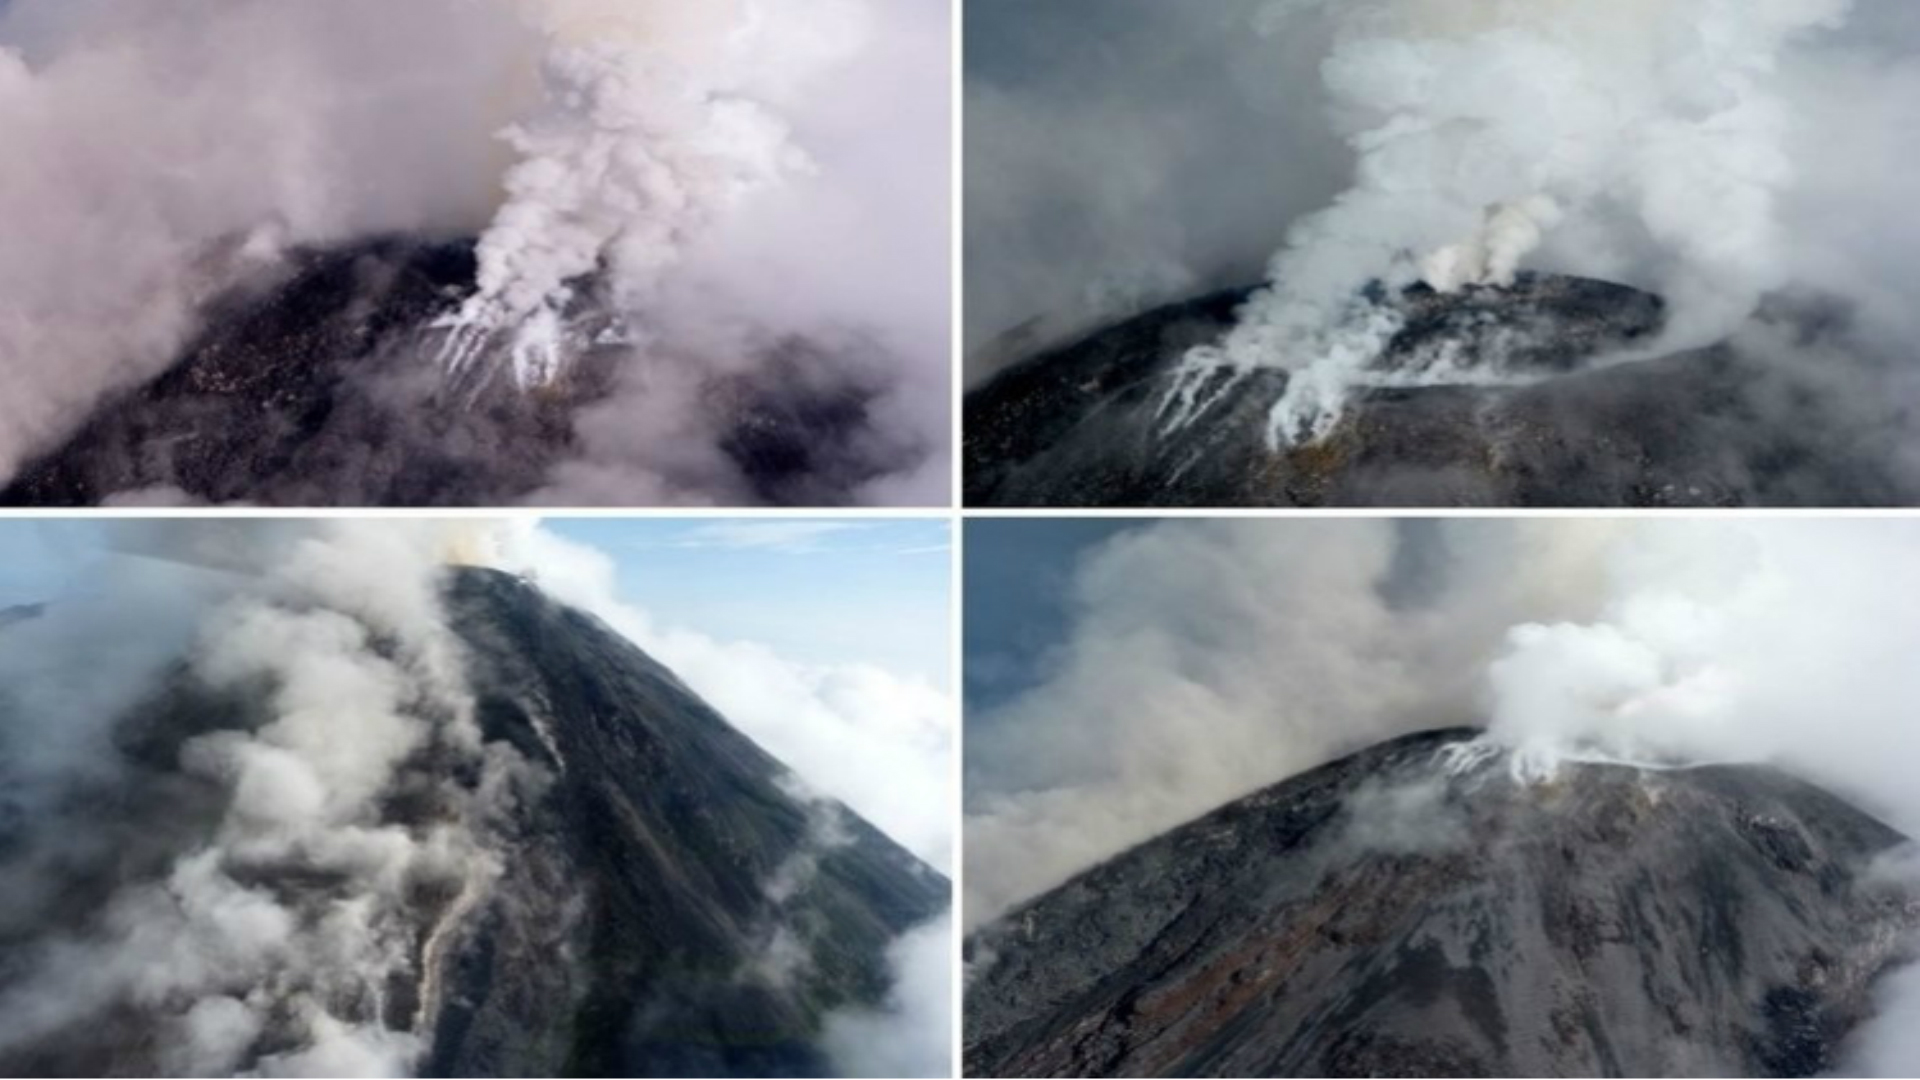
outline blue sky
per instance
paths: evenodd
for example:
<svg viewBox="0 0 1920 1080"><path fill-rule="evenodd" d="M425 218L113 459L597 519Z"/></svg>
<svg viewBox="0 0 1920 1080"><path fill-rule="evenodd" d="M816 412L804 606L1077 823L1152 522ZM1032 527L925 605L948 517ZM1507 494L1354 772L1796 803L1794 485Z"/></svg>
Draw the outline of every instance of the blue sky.
<svg viewBox="0 0 1920 1080"><path fill-rule="evenodd" d="M103 524L98 521L15 519L0 522L0 607L39 602L72 590L85 581L87 567L101 556Z"/></svg>
<svg viewBox="0 0 1920 1080"><path fill-rule="evenodd" d="M964 689L966 711L971 715L1005 702L1039 682L1050 651L1062 642L1071 625L1070 588L1076 568L1087 552L1122 532L1150 524L1140 519L973 519L966 524L965 566Z"/></svg>
<svg viewBox="0 0 1920 1080"><path fill-rule="evenodd" d="M547 520L548 530L601 551L616 560L620 595L667 624L691 628L718 639L758 641L792 660L819 664L876 663L900 674L920 676L940 687L949 687L951 529L945 520L657 519L602 519Z"/></svg>
<svg viewBox="0 0 1920 1080"><path fill-rule="evenodd" d="M946 520L582 519L546 521L549 530L602 551L616 562L620 597L648 611L663 625L690 629L719 640L760 642L789 660L824 665L874 663L901 675L921 677L942 688L949 687L950 530ZM86 587L104 553L106 524L98 521L0 520L0 607L45 600Z"/></svg>

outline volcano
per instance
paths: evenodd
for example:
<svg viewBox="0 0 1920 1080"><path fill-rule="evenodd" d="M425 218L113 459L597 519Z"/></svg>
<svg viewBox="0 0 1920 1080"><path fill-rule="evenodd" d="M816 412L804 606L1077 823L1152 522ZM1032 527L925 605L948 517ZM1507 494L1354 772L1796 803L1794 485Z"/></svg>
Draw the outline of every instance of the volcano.
<svg viewBox="0 0 1920 1080"><path fill-rule="evenodd" d="M1874 867L1905 840L1890 827L1823 791L1765 767L1728 766L1652 771L1612 764L1565 764L1546 782L1523 782L1468 731L1440 731L1385 743L1273 786L1127 852L970 935L964 1042L968 1076L1297 1076L1814 1075L1834 1065L1846 1035L1871 1014L1871 982L1902 959L1905 935L1920 916L1920 900Z"/></svg>
<svg viewBox="0 0 1920 1080"><path fill-rule="evenodd" d="M334 249L296 251L277 269L245 282L208 305L199 335L160 376L101 401L79 429L0 487L0 505L72 507L133 498L285 506L500 506L528 501L549 483L553 468L584 453L576 423L582 411L607 401L634 374L633 349L593 279L577 283L577 299L566 314L575 354L564 378L524 391L502 366L479 365L455 378L442 370L446 333L437 326L472 294L476 267L473 242L387 237ZM738 478L739 499L775 504L833 505L852 501L856 488L905 463L899 441L874 431L872 408L891 387L872 358L836 355L806 340L791 338L768 345L766 355L701 371L686 410L695 413ZM670 476L673 461L651 464Z"/></svg>
<svg viewBox="0 0 1920 1080"><path fill-rule="evenodd" d="M447 622L459 632L484 755L513 762L519 792L474 827L497 868L477 894L459 896L430 877L406 886L409 952L384 984L330 986L328 1010L365 1028L412 1041L421 1075L833 1076L838 1070L822 1038L831 1016L882 1009L894 984L888 945L950 909L949 882L842 805L804 792L792 775L658 663L591 616L553 601L524 579L484 569L456 569L444 581ZM83 937L126 912L129 890L173 881L203 847L230 794L185 767L195 746L262 723L264 688L211 690L182 671L115 729L126 775L72 804L86 826L57 858L34 862L22 822L0 795L0 885L14 874L35 873L55 926L0 923L0 995L31 972L49 933ZM41 1025L32 1041L9 1043L0 1024L0 1072L12 1075L163 1075L188 1002L143 997L135 987L99 1013ZM446 814L447 801L482 784L472 755L426 747L379 798L376 826L419 831ZM286 860L224 869L234 881L306 919L348 918L364 910L360 898L343 895L337 868ZM276 984L233 990L271 1020L243 1040L239 1071L267 1070L301 1033Z"/></svg>
<svg viewBox="0 0 1920 1080"><path fill-rule="evenodd" d="M1662 301L1638 290L1586 279L1524 273L1511 287L1477 286L1444 296L1420 285L1391 300L1404 324L1380 361L1388 371L1452 356L1475 368L1481 384L1381 386L1360 392L1327 438L1280 448L1267 440L1269 413L1286 392L1290 373L1278 367L1254 371L1234 384L1221 372L1197 396L1210 405L1180 425L1168 425L1167 403L1178 394L1182 360L1192 348L1219 342L1255 289L1230 290L1163 307L1011 366L968 394L965 401L965 501L979 507L1302 507L1345 506L1692 507L1894 504L1904 497L1884 468L1892 453L1834 411L1831 388L1728 344L1614 365L1606 357L1652 344L1666 319ZM1781 303L1771 314L1803 337L1830 332L1835 313Z"/></svg>

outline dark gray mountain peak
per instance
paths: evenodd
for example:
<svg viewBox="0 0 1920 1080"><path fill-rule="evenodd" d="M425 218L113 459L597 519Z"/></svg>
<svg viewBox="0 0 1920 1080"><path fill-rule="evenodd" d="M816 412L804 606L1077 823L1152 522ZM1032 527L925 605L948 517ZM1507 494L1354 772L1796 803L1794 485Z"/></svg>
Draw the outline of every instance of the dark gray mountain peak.
<svg viewBox="0 0 1920 1080"><path fill-rule="evenodd" d="M1833 1066L1845 1035L1871 1012L1871 982L1900 959L1920 901L1874 867L1905 838L1828 793L1767 767L1725 766L1649 771L1620 765L1564 763L1546 780L1519 780L1503 756L1477 750L1472 731L1441 731L1394 740L1285 781L1131 850L979 930L970 938L965 1057L970 1076L1257 1076L1812 1075Z"/></svg>

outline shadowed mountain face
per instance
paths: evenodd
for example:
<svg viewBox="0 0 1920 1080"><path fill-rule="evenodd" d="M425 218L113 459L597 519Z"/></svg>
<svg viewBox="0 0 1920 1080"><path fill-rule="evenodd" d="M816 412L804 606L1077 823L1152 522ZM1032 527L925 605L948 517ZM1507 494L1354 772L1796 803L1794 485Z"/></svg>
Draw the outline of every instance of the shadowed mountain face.
<svg viewBox="0 0 1920 1080"><path fill-rule="evenodd" d="M473 288L473 244L384 239L337 250L298 253L269 279L251 283L210 306L201 335L169 370L150 382L102 402L80 430L0 488L0 505L82 506L149 491L170 499L300 506L485 506L522 502L547 485L554 467L583 453L574 425L579 410L613 396L630 350L587 282L568 317L581 342L574 364L560 382L523 393L501 369L449 380L439 359L445 336L431 324L457 309ZM787 340L757 362L706 373L684 409L696 414L749 496L769 503L833 504L849 501L855 488L890 470L913 464L910 452L872 431L872 406L889 388L881 366L864 358L836 357L805 341Z"/></svg>
<svg viewBox="0 0 1920 1080"><path fill-rule="evenodd" d="M445 585L449 624L462 636L487 760L513 759L514 794L487 799L496 808L472 826L498 871L477 895L458 897L431 877L409 885L406 911L415 924L408 961L379 989L343 985L329 1007L363 1025L421 1038L423 1075L811 1076L837 1072L821 1041L828 1014L882 1007L895 977L885 950L901 933L948 910L949 882L842 806L803 795L786 769L701 701L670 672L591 617L553 602L524 580L490 571L456 570ZM88 936L135 887L164 882L187 854L203 850L229 796L185 765L195 738L258 727L268 713L252 692L213 691L181 674L123 724L115 738L130 766L108 787L86 799L57 859L37 857L0 796L0 883L32 857L60 895L44 925L0 919L0 995L27 972L28 950L53 933ZM178 1041L180 1000L131 1000L51 1030L29 1046L0 1046L0 1073L12 1075L159 1075ZM484 783L472 758L430 746L411 758L379 800L377 827L418 830L445 818L447 799ZM226 871L294 911L352 911L332 870L286 862ZM273 1022L251 1040L245 1062L287 1050L300 1025Z"/></svg>
<svg viewBox="0 0 1920 1080"><path fill-rule="evenodd" d="M1140 846L976 932L967 943L966 1063L969 1076L1260 1076L1813 1075L1832 1066L1842 1037L1870 1013L1869 983L1898 960L1920 903L1869 867L1904 839L1883 824L1819 790L1762 767L1718 767L1652 772L1602 764L1565 765L1549 783L1516 783L1501 760L1469 753L1471 731L1405 737L1304 774Z"/></svg>
<svg viewBox="0 0 1920 1080"><path fill-rule="evenodd" d="M730 726L663 668L588 616L545 600L530 585L503 575L468 570L452 583L453 619L474 648L483 727L558 776L548 795L517 821L499 897L471 922L448 963L457 991L440 1019L428 1072L446 1075L832 1075L815 1045L829 1010L882 1003L891 981L883 950L899 934L948 910L949 882L850 812L837 808L833 842L819 839L818 813L788 792L784 768ZM809 958L783 987L752 975L774 946L775 922L793 931ZM769 884L798 869L796 852L811 876L783 907L769 896ZM522 912L553 914L559 896L577 907L570 925Z"/></svg>
<svg viewBox="0 0 1920 1080"><path fill-rule="evenodd" d="M1252 290L1230 291L1165 307L1013 366L967 396L965 407L966 501L974 506L1707 506L1886 503L1902 498L1884 477L1891 450L1860 430L1860 415L1839 416L1822 381L1836 377L1831 361L1802 381L1763 360L1721 347L1596 369L1588 361L1652 340L1664 317L1658 299L1623 287L1573 278L1523 275L1512 289L1473 288L1445 297L1418 286L1396 300L1406 324L1382 361L1386 369L1426 363L1451 350L1515 385L1383 388L1359 392L1333 434L1317 443L1275 450L1267 441L1268 415L1287 389L1288 373L1278 368L1253 373L1228 389L1222 373L1199 396L1227 390L1189 423L1170 431L1163 410L1186 352L1224 336Z"/></svg>

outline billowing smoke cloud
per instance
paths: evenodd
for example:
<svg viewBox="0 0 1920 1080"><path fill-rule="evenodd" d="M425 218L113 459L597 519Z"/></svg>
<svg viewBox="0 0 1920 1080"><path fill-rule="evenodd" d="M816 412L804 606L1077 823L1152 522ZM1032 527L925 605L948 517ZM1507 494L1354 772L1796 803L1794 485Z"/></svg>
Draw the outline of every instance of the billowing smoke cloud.
<svg viewBox="0 0 1920 1080"><path fill-rule="evenodd" d="M1304 369L1272 416L1272 436L1281 443L1323 437L1400 324L1358 294L1373 279L1398 287L1416 279L1447 292L1472 284L1510 285L1521 263L1555 229L1592 241L1645 242L1657 258L1660 291L1673 306L1666 348L1684 348L1718 341L1753 312L1764 294L1788 284L1779 198L1793 178L1788 111L1772 85L1782 51L1798 37L1841 21L1849 0L1546 2L1378 0L1329 6L1340 27L1323 71L1334 110L1351 120L1358 181L1328 209L1297 222L1269 270L1272 285L1248 304L1228 338L1188 357L1196 372L1266 366ZM1288 3L1268 9L1276 29L1314 3Z"/></svg>
<svg viewBox="0 0 1920 1080"><path fill-rule="evenodd" d="M1171 522L1126 533L1082 558L1075 582L1075 622L1052 673L1031 691L968 723L967 920L976 925L1079 871L1221 804L1360 747L1410 731L1460 724L1479 726L1522 776L1546 776L1567 760L1610 760L1658 768L1728 762L1773 764L1824 786L1914 836L1920 829L1910 765L1920 750L1920 679L1909 659L1920 646L1920 620L1906 601L1920 582L1912 556L1920 529L1908 521L1580 521L1510 522ZM1884 1006L1896 1019L1864 1038L1864 1068L1911 1072L1913 1058L1898 1056L1897 1017L1913 1015L1909 980L1892 980ZM1412 842L1382 821L1384 804L1357 821L1375 844Z"/></svg>
<svg viewBox="0 0 1920 1080"><path fill-rule="evenodd" d="M835 1014L828 1019L824 1042L837 1067L848 1077L944 1077L952 1074L953 960L953 919L945 916L909 931L890 946L889 957L895 976L887 1007L880 1010L854 1010Z"/></svg>
<svg viewBox="0 0 1920 1080"><path fill-rule="evenodd" d="M122 0L18 0L0 12L0 142L33 167L0 180L0 373L8 382L0 476L58 444L104 396L157 375L200 326L204 303L237 287L270 288L286 252L398 233L433 238L480 236L478 291L419 359L471 373L497 363L527 386L555 381L584 346L625 349L610 391L579 422L577 452L532 499L545 502L741 502L757 497L724 461L720 433L695 420L704 376L723 371L832 386L854 383L874 395L860 460L838 497L919 503L944 501L947 242L946 10L941 0L676 3L659 0L426 0L399 11L377 0L147 4ZM822 354L797 371L762 371L795 339ZM590 300L620 317L618 326L575 324L575 303Z"/></svg>
<svg viewBox="0 0 1920 1080"><path fill-rule="evenodd" d="M271 1075L402 1075L423 1051L421 1018L438 1006L433 955L442 933L492 874L483 821L523 777L524 766L510 750L480 747L453 640L435 596L436 540L431 529L344 523L246 534L244 528L128 526L120 537L133 551L198 567L216 550L227 569L132 572L166 584L156 592L113 592L114 611L56 605L44 626L30 620L9 632L8 658L29 668L8 684L0 734L25 784L8 788L28 854L3 875L14 926L58 926L66 891L157 859L151 873L110 895L98 926L32 938L6 993L0 1052L51 1039L87 1038L80 1025L111 1023L127 1008L159 1018L157 1070L194 1076L248 1069ZM163 780L140 771L140 753L110 741L112 723L140 716L133 739L165 740L174 725L165 686L184 679L213 701L263 690L270 715L260 726L189 733L175 750L182 772ZM118 806L159 784L199 796L209 821L144 822L149 833L127 837L82 819L88 805ZM412 786L436 808L412 821L395 820L382 801ZM49 710L38 707L72 690L81 667L92 684ZM449 779L449 760L478 777L469 787ZM193 631L156 634L147 616ZM50 721L65 713L75 722L66 731Z"/></svg>

